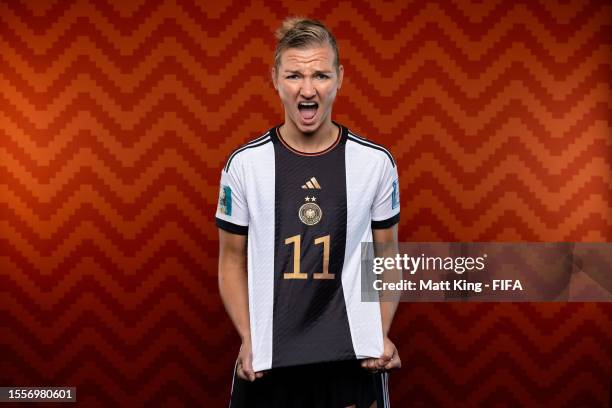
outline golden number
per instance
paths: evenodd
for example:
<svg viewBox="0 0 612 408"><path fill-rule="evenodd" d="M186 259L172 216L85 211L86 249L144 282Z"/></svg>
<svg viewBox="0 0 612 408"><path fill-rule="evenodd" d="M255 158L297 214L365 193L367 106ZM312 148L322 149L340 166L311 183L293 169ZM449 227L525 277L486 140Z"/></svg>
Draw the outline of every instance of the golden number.
<svg viewBox="0 0 612 408"><path fill-rule="evenodd" d="M284 279L307 279L308 275L305 273L300 273L300 268L301 246L301 239L300 235L296 235L286 239L284 244L294 244L293 273L284 273Z"/></svg>
<svg viewBox="0 0 612 408"><path fill-rule="evenodd" d="M330 244L330 235L326 235L326 236L315 239L314 243L317 244L323 243L323 273L314 273L313 276L314 279L334 279L335 274L329 274L329 266Z"/></svg>
<svg viewBox="0 0 612 408"><path fill-rule="evenodd" d="M293 272L291 273L285 272L283 275L284 279L307 279L309 274L300 272L301 268L300 262L301 256L301 235L296 235L285 239L285 245L294 244ZM315 239L314 244L323 244L323 273L313 273L313 279L334 279L335 275L329 273L330 242L330 235L326 235Z"/></svg>

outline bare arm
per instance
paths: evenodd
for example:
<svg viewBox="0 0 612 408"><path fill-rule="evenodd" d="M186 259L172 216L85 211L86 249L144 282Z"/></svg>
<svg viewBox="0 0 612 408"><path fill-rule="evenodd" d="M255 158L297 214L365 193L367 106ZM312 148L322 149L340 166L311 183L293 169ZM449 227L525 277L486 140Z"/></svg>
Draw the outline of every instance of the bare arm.
<svg viewBox="0 0 612 408"><path fill-rule="evenodd" d="M370 358L366 359L362 362L362 366L367 369L374 372L381 370L389 370L401 367L401 361L397 349L388 336L389 331L399 302L399 293L386 291L381 294L381 300L380 305L383 334L383 344L384 348L383 353L379 358ZM373 236L376 252L376 256L383 257L394 257L398 252L397 224L389 228L373 230ZM382 278L386 281L396 281L401 279L400 271L394 270L386 271Z"/></svg>
<svg viewBox="0 0 612 408"><path fill-rule="evenodd" d="M262 375L259 373L254 373L252 367L252 356L247 284L247 268L246 264L247 256L247 236L234 234L219 229L219 240L220 244L218 274L219 291L226 310L242 341L242 344L237 363L237 369L239 377L252 381Z"/></svg>
<svg viewBox="0 0 612 408"><path fill-rule="evenodd" d="M219 229L219 238L220 246L219 250L218 281L220 294L226 310L242 340L250 339L249 317L248 304L246 257L246 236L234 234Z"/></svg>
<svg viewBox="0 0 612 408"><path fill-rule="evenodd" d="M398 252L398 234L397 223L393 226L386 229L377 229L373 230L373 238L375 244L383 244L383 248L382 253L377 253L376 256L385 257L394 257ZM391 292L387 291L381 295L383 301L381 301L381 317L383 329L383 336L387 338L399 301L399 292ZM400 272L398 270L387 271L383 276L384 280L394 281L398 281L402 277L395 275Z"/></svg>

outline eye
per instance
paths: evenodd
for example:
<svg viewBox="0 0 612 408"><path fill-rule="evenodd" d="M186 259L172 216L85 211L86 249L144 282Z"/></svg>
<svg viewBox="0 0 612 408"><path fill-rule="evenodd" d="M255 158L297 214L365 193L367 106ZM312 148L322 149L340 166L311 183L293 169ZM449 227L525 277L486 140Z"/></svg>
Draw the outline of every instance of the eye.
<svg viewBox="0 0 612 408"><path fill-rule="evenodd" d="M298 77L299 76L295 74L291 74L291 75L286 76L286 79L297 79Z"/></svg>
<svg viewBox="0 0 612 408"><path fill-rule="evenodd" d="M320 73L316 75L316 78L319 79L328 79L329 77L328 75L321 73Z"/></svg>

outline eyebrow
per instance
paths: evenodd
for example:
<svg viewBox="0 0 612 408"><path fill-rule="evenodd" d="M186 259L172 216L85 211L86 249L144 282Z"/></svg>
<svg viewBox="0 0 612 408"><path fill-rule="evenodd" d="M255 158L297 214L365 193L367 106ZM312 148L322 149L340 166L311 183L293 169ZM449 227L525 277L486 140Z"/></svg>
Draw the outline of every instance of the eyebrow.
<svg viewBox="0 0 612 408"><path fill-rule="evenodd" d="M315 74L328 74L333 73L333 70L318 70L313 73ZM301 71L297 70L285 70L284 73L287 74L301 74Z"/></svg>

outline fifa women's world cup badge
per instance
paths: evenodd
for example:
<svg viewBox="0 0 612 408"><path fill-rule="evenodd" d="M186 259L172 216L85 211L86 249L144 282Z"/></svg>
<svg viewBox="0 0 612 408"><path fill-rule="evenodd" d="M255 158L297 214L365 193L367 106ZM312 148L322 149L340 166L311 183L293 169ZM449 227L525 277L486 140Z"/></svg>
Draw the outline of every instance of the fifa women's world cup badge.
<svg viewBox="0 0 612 408"><path fill-rule="evenodd" d="M230 187L225 185L222 185L220 190L218 207L220 212L223 214L230 216L232 215L232 191Z"/></svg>
<svg viewBox="0 0 612 408"><path fill-rule="evenodd" d="M322 216L322 211L320 207L316 203L316 197L312 196L313 197L305 197L306 204L305 202L299 209L298 214L300 219L304 224L309 225L315 225L321 220Z"/></svg>

